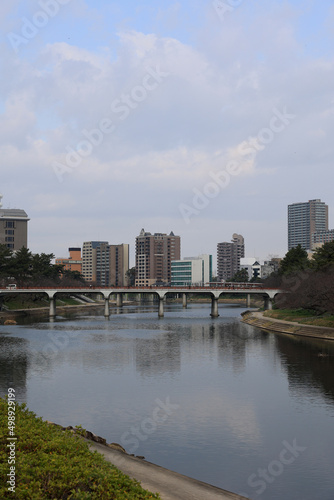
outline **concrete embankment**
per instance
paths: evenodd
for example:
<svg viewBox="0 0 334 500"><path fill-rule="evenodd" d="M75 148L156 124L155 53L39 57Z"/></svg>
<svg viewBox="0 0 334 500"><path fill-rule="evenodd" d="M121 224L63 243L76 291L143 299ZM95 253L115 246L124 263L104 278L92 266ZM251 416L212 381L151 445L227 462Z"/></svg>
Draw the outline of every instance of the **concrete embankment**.
<svg viewBox="0 0 334 500"><path fill-rule="evenodd" d="M129 455L123 447L116 443L108 444L105 438L96 435L89 431L82 429L79 431L71 426L65 428L48 420L48 424L80 435L87 443L92 451L95 451L103 455L106 461L110 462L122 472L131 478L140 482L142 487L152 492L158 492L162 500L248 500L242 496L175 472L147 461L142 457L133 455Z"/></svg>
<svg viewBox="0 0 334 500"><path fill-rule="evenodd" d="M295 322L286 321L265 317L262 312L255 312L247 311L242 314L242 321L258 328L273 332L308 337L325 339L330 340L334 340L334 329L332 328L309 325L305 325Z"/></svg>
<svg viewBox="0 0 334 500"><path fill-rule="evenodd" d="M105 459L113 464L120 470L132 478L138 480L144 488L160 494L162 500L246 500L246 498L237 494L215 487L211 485L177 473L136 457L131 456L101 444L89 441L89 445L92 450L101 453Z"/></svg>

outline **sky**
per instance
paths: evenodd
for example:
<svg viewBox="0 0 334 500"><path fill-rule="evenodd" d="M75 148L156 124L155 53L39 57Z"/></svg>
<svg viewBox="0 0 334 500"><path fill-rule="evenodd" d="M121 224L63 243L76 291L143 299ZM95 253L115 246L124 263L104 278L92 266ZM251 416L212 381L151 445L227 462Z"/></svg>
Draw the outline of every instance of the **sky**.
<svg viewBox="0 0 334 500"><path fill-rule="evenodd" d="M265 259L271 256L284 256L287 251L287 204L319 198L329 204L329 227L334 228L333 175L334 141L334 5L332 0L200 0L144 0L140 3L131 0L12 0L0 3L0 137L1 191L3 208L23 208L30 217L28 243L30 251L67 257L69 247L82 246L83 241L102 240L113 244L130 243L130 265L134 265L135 238L143 227L147 232L174 233L181 237L181 258L208 253L216 257L217 243L231 240L234 232L245 237L246 257Z"/></svg>

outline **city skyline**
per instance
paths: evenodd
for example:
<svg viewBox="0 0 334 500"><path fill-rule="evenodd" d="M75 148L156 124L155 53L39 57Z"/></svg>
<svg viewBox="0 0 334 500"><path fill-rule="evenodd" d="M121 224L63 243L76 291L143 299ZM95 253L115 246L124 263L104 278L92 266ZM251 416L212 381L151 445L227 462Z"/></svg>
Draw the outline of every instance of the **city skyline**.
<svg viewBox="0 0 334 500"><path fill-rule="evenodd" d="M245 237L246 254L264 260L270 255L284 256L287 250L286 207L290 204L318 198L329 204L329 221L334 217L331 189L333 146L331 136L334 119L334 97L331 83L334 71L332 50L334 10L332 2L289 0L283 4L274 0L237 2L223 13L217 8L218 2L147 2L141 6L129 0L115 4L102 0L97 4L91 0L52 2L15 0L0 7L0 25L4 35L0 46L3 80L0 86L0 148L1 152L3 208L23 208L29 216L29 247L32 252L54 253L57 257L66 254L68 246L81 246L84 241L129 242L130 262L134 263L134 237L143 226L151 231L172 231L182 237L182 255L214 254L217 243L227 240L235 232Z"/></svg>

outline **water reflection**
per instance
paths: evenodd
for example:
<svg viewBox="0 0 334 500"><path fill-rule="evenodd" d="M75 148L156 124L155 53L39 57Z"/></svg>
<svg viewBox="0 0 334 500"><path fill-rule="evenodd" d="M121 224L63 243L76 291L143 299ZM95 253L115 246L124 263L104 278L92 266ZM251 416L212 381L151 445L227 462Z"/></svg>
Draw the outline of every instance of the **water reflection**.
<svg viewBox="0 0 334 500"><path fill-rule="evenodd" d="M28 366L27 346L28 342L27 340L21 338L11 337L3 333L0 337L0 396L4 397L8 392L8 388L15 388L17 398L24 401L26 398L26 386Z"/></svg>
<svg viewBox="0 0 334 500"><path fill-rule="evenodd" d="M268 485L264 496L265 500L331 498L332 465L334 461L334 440L331 417L334 413L334 380L333 365L334 343L271 334L239 322L240 309L221 306L219 319L211 320L209 304L190 306L187 310L166 304L165 318L158 320L156 306L124 307L121 314L113 313L108 321L92 312L88 316L72 317L57 317L56 322L42 321L6 329L0 325L0 390L5 394L12 380L15 388L33 411L47 419L66 425L80 424L110 441L121 441L123 435L152 417L157 399L164 402L169 398L177 407L157 429L138 444L136 452L161 465L236 492L244 490L252 497L255 490L249 487L248 478L260 468L266 467L279 456L284 439L291 443L294 439L308 450L292 465L285 468L283 477Z"/></svg>
<svg viewBox="0 0 334 500"><path fill-rule="evenodd" d="M275 342L281 357L283 365L286 369L289 382L289 386L292 393L300 396L301 390L304 389L304 393L310 396L311 392L316 391L322 393L326 399L334 400L334 342L314 339L306 339L302 337L285 337L280 335L275 337Z"/></svg>

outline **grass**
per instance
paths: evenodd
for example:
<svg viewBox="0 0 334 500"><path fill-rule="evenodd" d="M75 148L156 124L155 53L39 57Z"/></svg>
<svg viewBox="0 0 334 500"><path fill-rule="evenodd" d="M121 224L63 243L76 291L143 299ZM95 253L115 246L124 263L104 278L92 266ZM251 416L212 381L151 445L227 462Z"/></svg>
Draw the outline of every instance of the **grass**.
<svg viewBox="0 0 334 500"><path fill-rule="evenodd" d="M315 314L314 310L300 309L275 309L277 310L265 311L263 316L288 321L298 322L297 323L310 325L317 326L322 326L327 327L334 328L334 316L327 314L320 316Z"/></svg>
<svg viewBox="0 0 334 500"><path fill-rule="evenodd" d="M16 297L5 300L4 305L11 311L22 309L29 309L45 307L49 307L49 301L46 297L45 299L34 300L27 298ZM80 305L79 301L71 298L64 298L55 301L57 306L72 305Z"/></svg>
<svg viewBox="0 0 334 500"><path fill-rule="evenodd" d="M15 464L16 482L15 493L8 491L7 476L10 472L8 440L9 433L7 416L8 412L7 401L0 397L0 474L2 479L0 483L0 498L31 499L66 499L77 500L100 499L104 500L119 499L123 500L160 499L159 495L151 493L143 489L138 482L129 478L108 462L99 453L90 451L87 443L82 440L79 436L49 424L27 409L25 404L16 404L15 413L15 429L14 434L17 439L15 453Z"/></svg>

